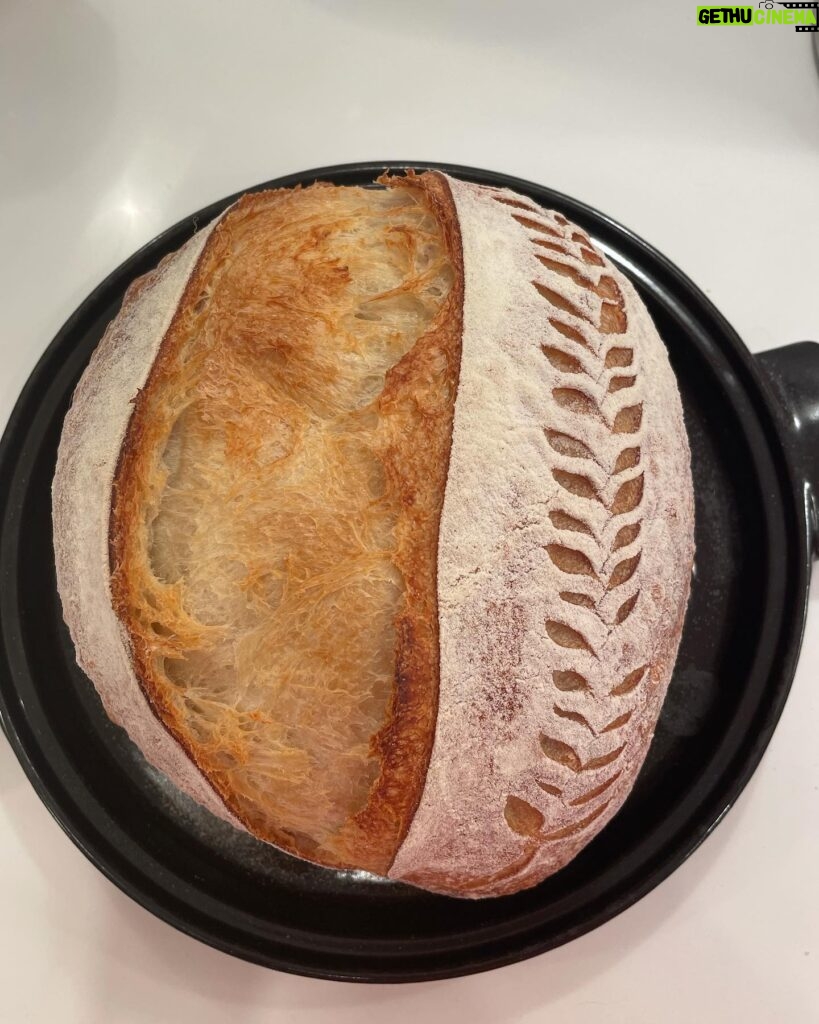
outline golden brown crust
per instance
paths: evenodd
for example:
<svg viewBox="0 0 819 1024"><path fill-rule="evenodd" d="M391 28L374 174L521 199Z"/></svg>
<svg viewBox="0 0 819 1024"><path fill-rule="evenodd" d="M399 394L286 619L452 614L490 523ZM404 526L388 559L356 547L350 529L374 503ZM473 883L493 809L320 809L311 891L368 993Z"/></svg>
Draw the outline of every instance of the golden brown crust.
<svg viewBox="0 0 819 1024"><path fill-rule="evenodd" d="M129 608L140 597L134 591L134 569L139 556L133 545L128 550L127 541L138 524L141 512L140 476L145 449L156 442L163 423L152 420L146 401L154 385L162 380L172 359L173 339L183 331L192 297L201 293L208 259L212 257L216 227L194 267L145 383L132 402L133 410L119 455L113 481L108 538L111 596L114 611L127 633L136 677L147 701L157 718L190 758L227 808L232 809L222 786L204 770L188 734L176 717L174 708L166 698L161 684L152 669L153 651L144 637L134 633L128 626ZM126 291L120 316L160 274L169 257L165 257L157 267L132 283Z"/></svg>
<svg viewBox="0 0 819 1024"><path fill-rule="evenodd" d="M52 489L52 513L55 568L64 617L76 650L77 663L93 682L110 720L123 727L148 761L188 795L217 816L238 825L198 769L152 711L136 679L122 628L111 604L108 547L108 523L114 474L132 410L131 401L145 384L150 369L194 267L214 225L209 225L190 239L180 250L162 262L161 268L130 287L118 314L108 327L76 388L62 429Z"/></svg>
<svg viewBox="0 0 819 1024"><path fill-rule="evenodd" d="M357 814L339 838L339 847L363 868L384 874L390 865L384 861L385 835L396 852L407 832L423 791L438 711L438 646L437 549L439 521L448 468L454 406L460 367L463 295L463 270L460 238L449 188L444 179L434 174L401 178L384 177L379 181L396 187L423 188L444 234L448 256L455 272L454 283L434 325L389 373L378 403L388 425L383 454L386 469L400 495L402 514L396 526L397 540L395 562L406 582L406 608L396 622L395 685L388 721L372 742L382 765L367 806Z"/></svg>
<svg viewBox="0 0 819 1024"><path fill-rule="evenodd" d="M391 561L403 580L404 601L395 618L395 684L384 724L372 738L370 755L379 765L365 805L322 842L278 822L274 813L257 813L236 791L236 769L219 760L195 729L164 666L168 657L177 658L212 642L206 626L192 621L172 586L157 591L146 555L167 473L158 462L179 412L172 395L185 390L208 356L191 340L208 332L226 336L243 328L240 320L212 325L220 310L217 299L208 297L215 279L256 218L276 220L276 207L285 203L290 213L334 189L324 184L300 192L263 193L243 198L214 230L192 274L143 390L137 397L114 481L110 523L111 586L114 609L128 632L136 674L154 711L234 814L253 833L285 849L318 862L386 872L408 828L424 784L437 713L437 604L435 590L438 524L445 482L460 354L462 287L459 237L448 185L439 175L428 175L392 183L421 195L443 227L446 252L456 272L454 284L429 329L388 372L384 388L374 404L379 422L371 444L384 466L387 502L396 504ZM306 264L304 290L312 302L320 290L323 306L331 307L348 285L347 267L318 261ZM321 311L303 307L304 293L282 301L267 329L296 336L312 329L306 319ZM327 246L328 229L321 225L301 240L298 258ZM236 763L249 756L235 738L222 743ZM233 384L222 377L212 377L222 388ZM420 286L411 280L405 286L411 295ZM242 436L233 440L241 458Z"/></svg>

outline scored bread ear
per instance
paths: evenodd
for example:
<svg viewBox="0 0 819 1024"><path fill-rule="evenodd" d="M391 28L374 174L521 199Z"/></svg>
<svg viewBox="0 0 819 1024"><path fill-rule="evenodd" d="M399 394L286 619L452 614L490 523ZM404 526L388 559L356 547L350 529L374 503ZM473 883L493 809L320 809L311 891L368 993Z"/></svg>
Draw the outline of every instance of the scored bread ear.
<svg viewBox="0 0 819 1024"><path fill-rule="evenodd" d="M120 620L117 654L126 660L133 701L117 718L139 742L161 720L167 747L188 754L179 784L192 772L234 821L261 838L315 862L386 872L407 829L423 786L437 708L437 617L434 564L460 352L462 279L451 198L444 180L434 175L398 181L386 191L318 186L246 196L223 217L185 269L186 287L168 287L160 269L161 292L144 292L145 310L158 297L157 336L143 337L144 320L126 314L115 330L142 366L131 392L111 391L106 360L90 367L82 390L116 405L121 428L104 442L117 470L92 495L98 562L94 584ZM58 477L55 527L63 536L77 528L77 481ZM104 409L75 403L64 451L87 444ZM108 670L91 651L81 662L102 692L108 689ZM67 603L65 616L79 636L84 612ZM106 563L101 540L105 516L110 520ZM103 651L116 647L111 635L97 638ZM83 573L73 555L65 576Z"/></svg>
<svg viewBox="0 0 819 1024"><path fill-rule="evenodd" d="M693 561L693 499L689 452L677 386L662 343L637 293L580 228L512 192L450 180L462 240L465 274L463 353L439 543L440 688L436 735L422 800L390 873L394 878L458 896L502 895L533 884L562 867L611 819L627 797L647 752L677 653Z"/></svg>

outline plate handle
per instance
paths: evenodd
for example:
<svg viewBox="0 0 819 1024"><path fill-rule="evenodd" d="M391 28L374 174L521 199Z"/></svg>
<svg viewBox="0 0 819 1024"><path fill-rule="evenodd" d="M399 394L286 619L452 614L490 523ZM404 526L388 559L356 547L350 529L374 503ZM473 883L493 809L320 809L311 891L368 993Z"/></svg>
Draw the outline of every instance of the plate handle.
<svg viewBox="0 0 819 1024"><path fill-rule="evenodd" d="M756 357L784 410L790 430L786 440L787 454L804 483L806 506L813 543L814 559L819 558L819 342L803 341L763 352Z"/></svg>

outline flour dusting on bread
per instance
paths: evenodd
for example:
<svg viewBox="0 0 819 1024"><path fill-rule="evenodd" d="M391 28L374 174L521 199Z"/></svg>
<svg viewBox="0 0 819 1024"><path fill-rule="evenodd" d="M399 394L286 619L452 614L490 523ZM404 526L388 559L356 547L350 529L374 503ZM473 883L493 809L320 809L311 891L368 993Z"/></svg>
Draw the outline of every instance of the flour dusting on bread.
<svg viewBox="0 0 819 1024"><path fill-rule="evenodd" d="M145 383L155 357L181 301L191 273L213 228L210 224L152 273L136 282L125 296L121 313L108 328L76 390L63 429L52 491L56 572L64 616L74 642L78 663L94 682L109 718L124 726L150 762L173 779L179 787L218 816L236 823L207 781L150 708L135 673L127 636L112 607L108 553L111 489L132 409L131 402Z"/></svg>
<svg viewBox="0 0 819 1024"><path fill-rule="evenodd" d="M450 180L462 238L465 275L463 354L439 544L440 689L437 730L424 796L390 874L431 888L466 895L498 894L532 884L565 864L615 813L628 793L648 747L675 660L693 555L693 508L688 451L677 387L662 344L639 298L623 276L596 251L585 232L516 194Z"/></svg>

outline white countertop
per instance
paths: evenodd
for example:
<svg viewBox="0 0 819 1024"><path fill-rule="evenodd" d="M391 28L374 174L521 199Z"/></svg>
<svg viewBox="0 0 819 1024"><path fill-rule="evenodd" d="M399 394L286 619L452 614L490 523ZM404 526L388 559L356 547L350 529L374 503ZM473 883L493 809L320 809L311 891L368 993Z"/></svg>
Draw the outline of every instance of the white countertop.
<svg viewBox="0 0 819 1024"><path fill-rule="evenodd" d="M0 425L44 346L90 289L136 248L188 212L233 191L296 170L361 159L440 160L495 169L537 181L582 199L624 223L658 247L699 283L755 351L805 338L819 339L819 83L808 36L787 27L700 28L693 3L472 1L300 0L270 2L195 0L4 0L0 13ZM815 583L803 653L792 696L761 768L725 822L684 866L640 903L590 935L539 958L481 976L421 985L369 987L299 979L236 961L181 935L134 904L98 873L50 819L0 736L0 1020L88 1024L354 1021L591 1024L666 1024L727 1021L806 1024L819 1020L819 584Z"/></svg>

